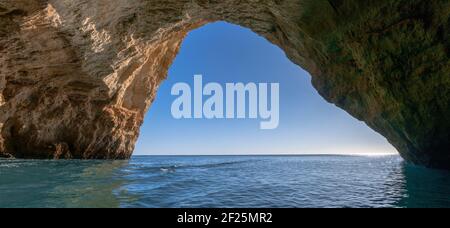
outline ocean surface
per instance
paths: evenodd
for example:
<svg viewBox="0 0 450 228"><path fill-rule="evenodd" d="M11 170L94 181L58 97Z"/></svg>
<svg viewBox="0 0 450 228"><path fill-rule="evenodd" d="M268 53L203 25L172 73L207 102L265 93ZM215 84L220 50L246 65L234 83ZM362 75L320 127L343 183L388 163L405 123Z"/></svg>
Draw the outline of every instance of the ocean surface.
<svg viewBox="0 0 450 228"><path fill-rule="evenodd" d="M406 164L399 156L366 157L362 156L136 156L128 161L49 161L27 160L0 160L0 207L158 207L327 207L450 207L450 172L431 170Z"/></svg>

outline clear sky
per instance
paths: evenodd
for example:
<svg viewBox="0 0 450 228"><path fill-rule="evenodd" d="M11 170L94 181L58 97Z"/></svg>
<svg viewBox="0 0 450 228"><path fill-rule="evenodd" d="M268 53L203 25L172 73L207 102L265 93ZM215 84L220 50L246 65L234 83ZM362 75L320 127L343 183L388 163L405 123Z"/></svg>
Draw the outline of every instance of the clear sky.
<svg viewBox="0 0 450 228"><path fill-rule="evenodd" d="M312 87L309 74L291 62L280 49L248 29L222 22L210 24L191 32L183 43L181 50L170 70L168 78L161 86L156 99L145 119L134 155L191 155L254 154L363 154L396 153L395 149L381 136L342 110L326 102ZM171 88L175 83L182 82L193 84L194 74L202 74L204 83L212 82L225 83L249 82L262 83L280 83L280 118L279 127L274 130L260 130L259 126L260 120L249 119L241 120L174 119L171 114L171 106L176 97L171 95Z"/></svg>

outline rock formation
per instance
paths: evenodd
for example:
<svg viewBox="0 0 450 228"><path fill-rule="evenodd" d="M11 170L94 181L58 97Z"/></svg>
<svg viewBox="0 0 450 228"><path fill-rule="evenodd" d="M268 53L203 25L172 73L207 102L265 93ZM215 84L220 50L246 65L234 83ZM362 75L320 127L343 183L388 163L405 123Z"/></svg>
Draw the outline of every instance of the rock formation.
<svg viewBox="0 0 450 228"><path fill-rule="evenodd" d="M450 59L450 0L384 0L376 1L352 0L88 0L0 0L0 153L2 157L41 158L123 159L131 156L143 117L154 99L158 86L165 77L183 39L189 31L213 21L225 21L249 28L284 50L288 58L311 73L313 84L324 98L345 110L387 138L406 160L431 167L450 168L449 137Z"/></svg>

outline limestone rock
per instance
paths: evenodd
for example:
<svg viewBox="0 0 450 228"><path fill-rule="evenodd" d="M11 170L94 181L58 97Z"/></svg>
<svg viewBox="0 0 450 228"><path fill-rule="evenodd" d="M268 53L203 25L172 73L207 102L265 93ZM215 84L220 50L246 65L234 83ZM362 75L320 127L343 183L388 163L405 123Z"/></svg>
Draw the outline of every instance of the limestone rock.
<svg viewBox="0 0 450 228"><path fill-rule="evenodd" d="M225 21L247 27L282 48L291 60L311 73L313 84L324 98L345 110L387 138L407 160L431 167L450 168L449 138L450 38L450 2L446 0L384 0L376 1L352 0L140 0L0 0L0 155L22 158L43 158L124 159L131 156L144 115L152 103L159 85L164 79L183 39L189 31L213 21Z"/></svg>

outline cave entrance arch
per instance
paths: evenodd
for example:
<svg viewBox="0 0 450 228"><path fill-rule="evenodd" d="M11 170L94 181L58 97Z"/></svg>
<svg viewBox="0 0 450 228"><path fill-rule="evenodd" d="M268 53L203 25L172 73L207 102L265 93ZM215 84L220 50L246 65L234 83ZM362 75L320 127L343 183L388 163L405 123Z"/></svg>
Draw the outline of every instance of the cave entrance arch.
<svg viewBox="0 0 450 228"><path fill-rule="evenodd" d="M123 159L131 156L144 116L154 99L159 85L176 55L183 39L189 31L214 21L224 21L248 28L282 49L288 58L311 74L314 87L329 102L335 104L382 135L409 161L431 167L450 168L450 157L448 151L450 122L449 79L448 1L415 1L407 0L391 1L303 0L231 1L181 0L153 1L144 0L128 1L99 0L95 1L18 0L14 1L0 1L0 102L0 156L27 158L100 158Z"/></svg>

